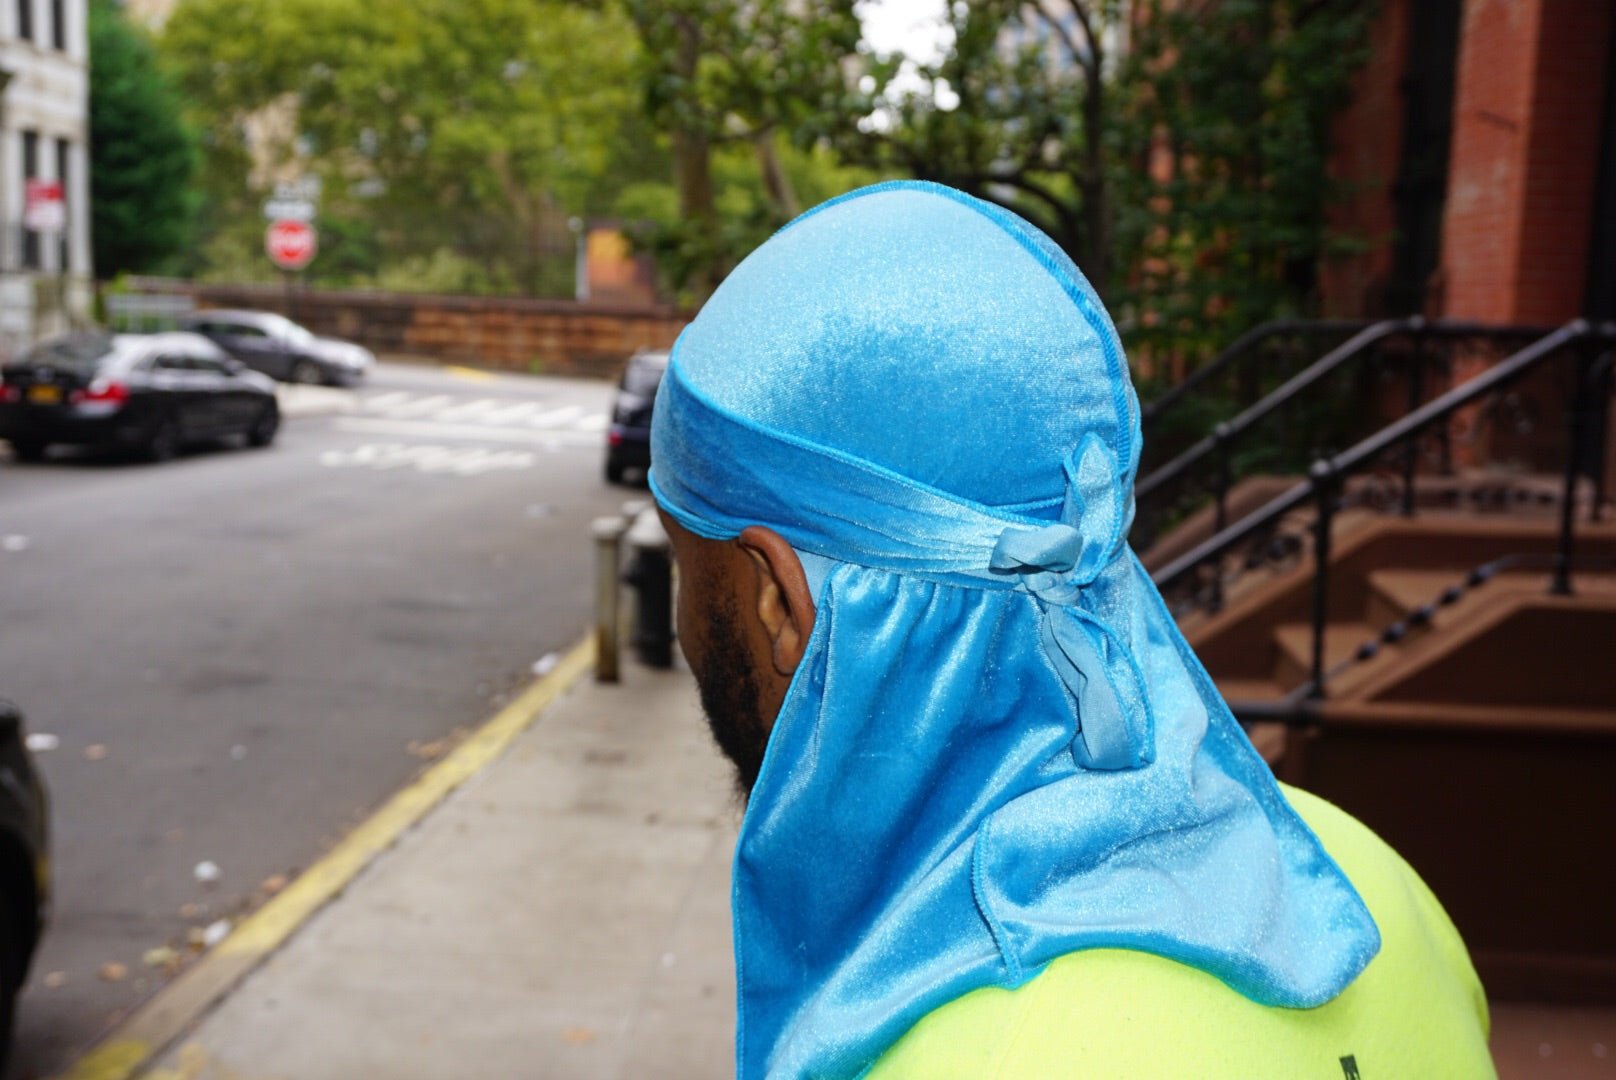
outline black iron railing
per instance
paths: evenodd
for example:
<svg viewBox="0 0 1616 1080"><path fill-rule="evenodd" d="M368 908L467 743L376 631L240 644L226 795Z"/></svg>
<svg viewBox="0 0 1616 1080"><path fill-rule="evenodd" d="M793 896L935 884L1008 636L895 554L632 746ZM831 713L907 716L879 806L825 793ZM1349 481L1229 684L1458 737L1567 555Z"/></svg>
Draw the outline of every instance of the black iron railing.
<svg viewBox="0 0 1616 1080"><path fill-rule="evenodd" d="M1447 380L1454 348L1481 345L1503 352L1545 334L1549 328L1440 320L1413 317L1369 323L1264 396L1183 449L1163 465L1147 472L1135 485L1136 515L1132 541L1142 551L1155 541L1163 529L1209 500L1213 508L1213 532L1228 524L1228 494L1243 475L1262 470L1297 471L1308 460L1327 452L1330 443L1349 443L1362 432L1362 423L1384 404L1364 405L1360 395L1342 395L1336 376L1347 371L1359 375L1387 358L1398 361L1393 374L1406 383L1406 410L1412 412L1423 403L1429 387ZM1405 480L1410 482L1419 462L1411 446L1403 464ZM1414 485L1406 481L1404 491L1410 513ZM1337 333L1348 323L1324 324Z"/></svg>
<svg viewBox="0 0 1616 1080"><path fill-rule="evenodd" d="M1222 384L1231 384L1230 396L1241 408L1262 397L1263 378L1277 366L1300 357L1320 355L1322 342L1337 343L1369 325L1365 320L1278 320L1262 324L1244 333L1208 362L1141 407L1141 421L1147 432L1162 422L1192 397L1210 392Z"/></svg>
<svg viewBox="0 0 1616 1080"><path fill-rule="evenodd" d="M1259 550L1271 546L1281 520L1310 504L1315 508L1311 526L1313 567L1309 679L1283 702L1237 708L1242 718L1305 720L1317 710L1305 703L1325 696L1324 634L1328 619L1329 578L1333 524L1347 481L1376 467L1382 459L1398 450L1412 456L1418 441L1449 422L1458 411L1501 392L1541 366L1568 356L1575 360L1560 504L1560 523L1550 591L1561 594L1571 592L1574 562L1577 484L1580 476L1599 477L1607 451L1598 418L1608 406L1612 392L1616 323L1591 324L1581 318L1549 333L1473 378L1445 392L1338 455L1321 457L1312 464L1309 475L1259 510L1224 529L1152 574L1154 580L1177 612L1221 605L1224 564L1246 544ZM1596 520L1602 510L1602 485L1596 480L1588 514ZM1405 491L1401 506L1410 513L1414 504ZM1412 475L1405 474L1404 485L1412 485Z"/></svg>

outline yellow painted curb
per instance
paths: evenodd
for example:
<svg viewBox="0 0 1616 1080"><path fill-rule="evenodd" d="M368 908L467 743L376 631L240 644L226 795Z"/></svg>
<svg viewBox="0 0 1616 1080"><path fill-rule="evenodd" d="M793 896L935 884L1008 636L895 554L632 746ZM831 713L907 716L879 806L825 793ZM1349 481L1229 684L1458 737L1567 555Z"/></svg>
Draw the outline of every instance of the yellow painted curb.
<svg viewBox="0 0 1616 1080"><path fill-rule="evenodd" d="M442 370L446 373L457 377L474 381L495 381L498 376L490 372L460 365L445 365Z"/></svg>
<svg viewBox="0 0 1616 1080"><path fill-rule="evenodd" d="M553 670L538 679L449 754L400 791L284 889L238 925L220 944L149 1000L98 1045L75 1062L58 1080L128 1080L154 1056L162 1051L274 951L313 914L336 896L373 860L462 783L488 766L554 701L589 670L595 659L595 640L591 634L568 651Z"/></svg>

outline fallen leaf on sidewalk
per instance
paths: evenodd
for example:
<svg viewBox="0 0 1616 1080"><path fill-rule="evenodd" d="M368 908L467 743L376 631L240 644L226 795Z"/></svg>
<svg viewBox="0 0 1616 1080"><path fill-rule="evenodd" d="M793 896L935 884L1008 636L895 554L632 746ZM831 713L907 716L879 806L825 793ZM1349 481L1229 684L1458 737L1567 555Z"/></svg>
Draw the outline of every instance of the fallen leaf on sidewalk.
<svg viewBox="0 0 1616 1080"><path fill-rule="evenodd" d="M87 760L98 761L106 758L108 751L107 747L103 744L98 743L87 746L84 751L84 756Z"/></svg>
<svg viewBox="0 0 1616 1080"><path fill-rule="evenodd" d="M63 971L53 971L44 975L42 981L43 986L48 989L57 989L67 984L68 980L68 974Z"/></svg>
<svg viewBox="0 0 1616 1080"><path fill-rule="evenodd" d="M573 1045L586 1045L595 1041L598 1035L593 1029L586 1027L570 1027L563 1030L561 1034L565 1041Z"/></svg>
<svg viewBox="0 0 1616 1080"><path fill-rule="evenodd" d="M216 883L221 878L221 871L218 865L210 860L204 860L196 865L193 872L195 878L198 882L208 885Z"/></svg>
<svg viewBox="0 0 1616 1080"><path fill-rule="evenodd" d="M265 879L261 884L262 891L270 895L274 895L284 889L288 883L288 877L283 874L274 874Z"/></svg>
<svg viewBox="0 0 1616 1080"><path fill-rule="evenodd" d="M211 948L225 939L231 930L232 925L230 919L220 919L208 925L203 932L202 943L206 948Z"/></svg>
<svg viewBox="0 0 1616 1080"><path fill-rule="evenodd" d="M181 905L178 911L180 917L187 920L193 920L200 916L204 910L202 906L193 902L188 902Z"/></svg>
<svg viewBox="0 0 1616 1080"><path fill-rule="evenodd" d="M99 978L106 982L120 982L127 978L128 970L125 965L117 962L109 962L102 965L98 972Z"/></svg>
<svg viewBox="0 0 1616 1080"><path fill-rule="evenodd" d="M146 951L143 956L143 963L148 967L165 968L176 964L179 959L179 954L173 949L167 946L160 946Z"/></svg>
<svg viewBox="0 0 1616 1080"><path fill-rule="evenodd" d="M448 749L447 741L442 739L425 741L413 739L407 746L407 751L418 759L428 761L440 758Z"/></svg>
<svg viewBox="0 0 1616 1080"><path fill-rule="evenodd" d="M532 671L535 676L542 677L553 671L560 661L559 654L552 652L544 655L532 665Z"/></svg>

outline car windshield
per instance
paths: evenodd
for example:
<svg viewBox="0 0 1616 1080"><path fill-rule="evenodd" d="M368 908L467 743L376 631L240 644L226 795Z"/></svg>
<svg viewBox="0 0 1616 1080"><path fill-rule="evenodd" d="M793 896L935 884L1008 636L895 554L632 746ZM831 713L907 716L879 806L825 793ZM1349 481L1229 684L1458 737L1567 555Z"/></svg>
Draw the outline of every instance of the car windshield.
<svg viewBox="0 0 1616 1080"><path fill-rule="evenodd" d="M664 372L667 361L666 354L644 354L632 358L624 373L620 387L627 392L649 397L655 394Z"/></svg>
<svg viewBox="0 0 1616 1080"><path fill-rule="evenodd" d="M21 366L50 366L65 370L94 371L102 360L114 352L115 342L113 336L102 334L77 334L41 343L24 354L20 361Z"/></svg>
<svg viewBox="0 0 1616 1080"><path fill-rule="evenodd" d="M277 315L266 317L265 323L272 336L299 346L307 346L315 341L315 336L309 331L287 318Z"/></svg>

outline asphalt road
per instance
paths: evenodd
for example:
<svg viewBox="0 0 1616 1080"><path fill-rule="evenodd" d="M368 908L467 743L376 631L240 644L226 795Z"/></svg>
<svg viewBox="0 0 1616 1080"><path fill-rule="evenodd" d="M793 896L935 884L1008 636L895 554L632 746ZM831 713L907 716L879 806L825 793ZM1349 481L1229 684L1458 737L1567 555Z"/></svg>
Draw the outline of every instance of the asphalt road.
<svg viewBox="0 0 1616 1080"><path fill-rule="evenodd" d="M201 449L163 466L82 457L21 466L0 454L0 691L23 707L30 731L58 742L37 755L52 796L56 901L53 922L22 999L11 1076L54 1074L165 980L162 947L186 954L188 940L260 903L279 876L291 877L531 677L535 663L577 641L591 616L589 520L634 496L601 481L603 429L610 391L605 384L383 364L362 390L303 393L271 449ZM216 883L197 878L202 863L218 867Z"/></svg>

